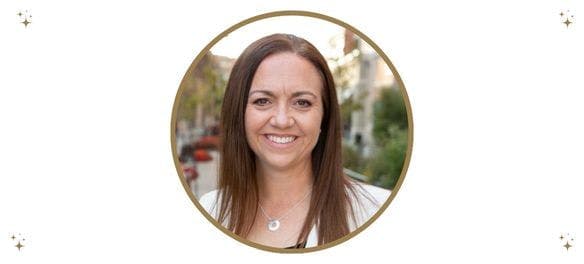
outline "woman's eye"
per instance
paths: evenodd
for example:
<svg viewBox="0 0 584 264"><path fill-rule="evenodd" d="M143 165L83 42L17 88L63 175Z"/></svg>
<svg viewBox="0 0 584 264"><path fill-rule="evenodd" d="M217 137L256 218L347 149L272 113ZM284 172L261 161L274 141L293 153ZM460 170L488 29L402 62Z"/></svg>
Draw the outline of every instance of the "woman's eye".
<svg viewBox="0 0 584 264"><path fill-rule="evenodd" d="M261 106L265 105L269 103L269 100L265 98L260 98L253 101L253 104Z"/></svg>
<svg viewBox="0 0 584 264"><path fill-rule="evenodd" d="M298 105L302 107L308 107L312 105L310 101L306 100L299 100L295 103Z"/></svg>

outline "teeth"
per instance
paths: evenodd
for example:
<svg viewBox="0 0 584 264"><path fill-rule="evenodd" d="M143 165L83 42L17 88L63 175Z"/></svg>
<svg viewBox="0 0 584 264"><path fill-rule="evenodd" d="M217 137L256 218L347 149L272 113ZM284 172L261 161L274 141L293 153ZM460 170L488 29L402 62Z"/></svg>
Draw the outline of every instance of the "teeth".
<svg viewBox="0 0 584 264"><path fill-rule="evenodd" d="M268 139L275 143L284 144L289 143L295 140L296 137L292 136L286 137L280 137L272 135L267 135Z"/></svg>

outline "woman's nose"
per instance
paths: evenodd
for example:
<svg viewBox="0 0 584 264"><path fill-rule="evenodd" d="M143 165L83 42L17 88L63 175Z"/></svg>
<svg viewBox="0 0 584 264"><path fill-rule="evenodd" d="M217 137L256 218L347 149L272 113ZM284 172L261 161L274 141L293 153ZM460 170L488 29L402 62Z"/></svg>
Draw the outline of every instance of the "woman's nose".
<svg viewBox="0 0 584 264"><path fill-rule="evenodd" d="M278 107L276 111L270 121L271 121L271 125L272 125L279 128L286 128L290 127L294 125L294 119L290 114L288 107Z"/></svg>

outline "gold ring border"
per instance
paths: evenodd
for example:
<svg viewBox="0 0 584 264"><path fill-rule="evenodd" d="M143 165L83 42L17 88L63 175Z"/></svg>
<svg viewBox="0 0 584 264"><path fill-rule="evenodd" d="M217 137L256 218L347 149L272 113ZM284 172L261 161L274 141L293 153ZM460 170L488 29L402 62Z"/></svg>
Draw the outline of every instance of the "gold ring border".
<svg viewBox="0 0 584 264"><path fill-rule="evenodd" d="M224 233L242 243L255 248L271 252L282 253L302 253L313 252L329 248L335 246L348 240L360 233L375 221L387 208L397 194L404 180L411 158L413 146L413 123L412 112L409 98L402 80L398 72L385 53L368 37L363 33L350 25L338 19L315 12L298 10L283 10L270 12L255 16L244 20L230 27L217 36L208 44L203 49L197 56L184 75L175 98L172 111L171 126L171 146L176 170L180 180L187 194L193 203L204 216L214 225ZM319 246L301 249L286 249L271 247L252 242L234 234L221 225L212 217L207 212L199 203L194 195L191 191L181 170L177 155L175 134L176 126L176 118L179 99L182 94L182 88L186 77L208 51L218 42L230 33L248 24L264 19L279 16L303 16L321 19L333 23L350 30L368 43L381 57L390 68L400 87L401 93L406 107L408 123L408 146L406 152L404 162L400 176L388 199L370 219L354 231L343 237L329 243Z"/></svg>

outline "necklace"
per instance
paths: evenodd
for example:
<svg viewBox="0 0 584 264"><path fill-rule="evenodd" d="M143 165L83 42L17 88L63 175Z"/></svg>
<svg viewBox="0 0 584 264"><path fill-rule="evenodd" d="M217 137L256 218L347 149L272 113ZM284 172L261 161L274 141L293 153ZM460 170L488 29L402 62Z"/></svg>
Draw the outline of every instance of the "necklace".
<svg viewBox="0 0 584 264"><path fill-rule="evenodd" d="M287 216L297 207L308 197L311 192L311 188L310 188L302 199L300 200L293 206L284 214L278 218L273 218L268 215L265 211L261 204L258 201L259 207L264 216L267 218L268 222L267 226L268 230L273 232L278 230L280 226L280 220L284 219Z"/></svg>

